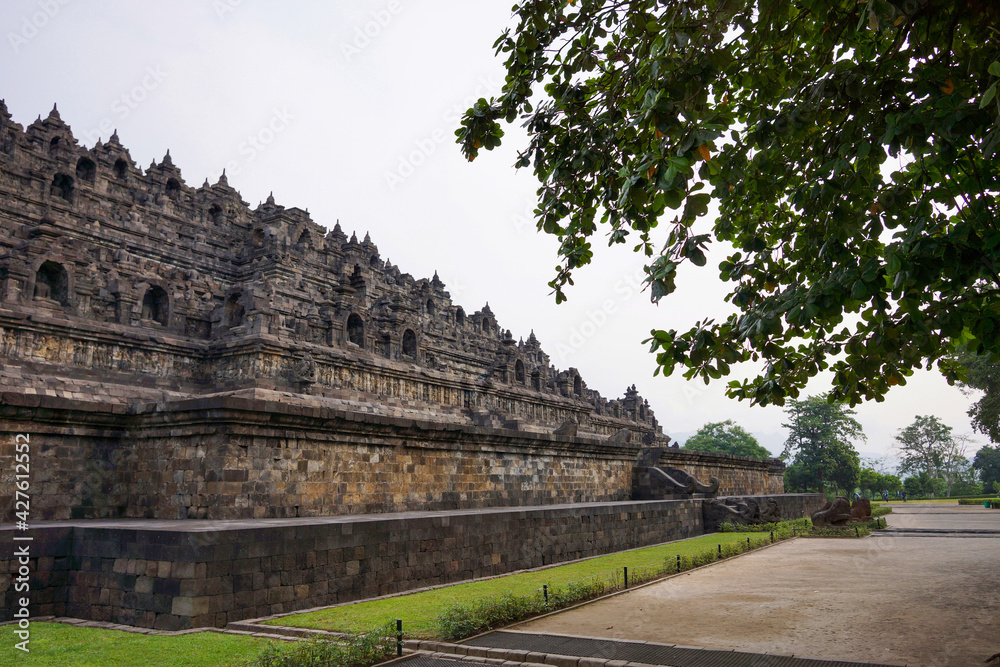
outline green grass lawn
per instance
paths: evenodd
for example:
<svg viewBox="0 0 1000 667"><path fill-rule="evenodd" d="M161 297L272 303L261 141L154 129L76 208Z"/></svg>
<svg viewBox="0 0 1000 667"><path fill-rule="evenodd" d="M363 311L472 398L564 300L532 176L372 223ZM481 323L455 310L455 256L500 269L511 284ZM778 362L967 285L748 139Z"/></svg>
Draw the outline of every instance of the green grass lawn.
<svg viewBox="0 0 1000 667"><path fill-rule="evenodd" d="M890 500L888 504L902 506L916 504L947 504L958 505L958 498L936 498L932 499L909 500L905 502L901 500ZM996 494L991 496L984 496L977 499L981 502L987 500L997 500ZM884 504L886 504L884 501L878 501Z"/></svg>
<svg viewBox="0 0 1000 667"><path fill-rule="evenodd" d="M756 546L770 541L768 533L716 533L673 543L603 556L551 568L477 581L416 593L352 604L270 620L268 624L336 631L362 631L398 618L403 619L406 636L429 636L433 628L430 621L440 615L446 606L511 593L517 596L526 595L541 588L543 584L560 585L601 575L611 575L628 566L631 580L645 569L660 567L667 561L672 567L677 555L690 556L724 545L746 541L749 536Z"/></svg>
<svg viewBox="0 0 1000 667"><path fill-rule="evenodd" d="M95 628L85 628L59 623L31 623L30 654L13 648L21 640L14 634L15 626L0 626L0 664L5 666L72 667L221 667L239 664L255 657L270 641L257 638L229 635L212 632L203 632L177 636L158 636Z"/></svg>

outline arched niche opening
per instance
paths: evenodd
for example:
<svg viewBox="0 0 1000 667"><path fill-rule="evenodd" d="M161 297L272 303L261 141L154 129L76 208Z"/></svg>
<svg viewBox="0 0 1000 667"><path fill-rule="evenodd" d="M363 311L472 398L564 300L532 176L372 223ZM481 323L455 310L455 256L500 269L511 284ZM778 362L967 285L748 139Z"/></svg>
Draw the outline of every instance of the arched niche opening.
<svg viewBox="0 0 1000 667"><path fill-rule="evenodd" d="M56 196L72 204L74 191L74 182L72 177L67 174L61 172L54 175L50 191L52 195Z"/></svg>
<svg viewBox="0 0 1000 667"><path fill-rule="evenodd" d="M169 309L169 298L166 291L162 288L158 286L150 286L146 291L143 299L141 313L141 318L147 320L155 321L164 326L168 325Z"/></svg>
<svg viewBox="0 0 1000 667"><path fill-rule="evenodd" d="M49 299L64 305L68 303L68 291L69 281L66 269L59 263L50 260L43 262L36 273L34 293L35 298Z"/></svg>
<svg viewBox="0 0 1000 667"><path fill-rule="evenodd" d="M458 307L456 311L456 324L460 327L464 327L466 322L466 315L464 310L462 307Z"/></svg>
<svg viewBox="0 0 1000 667"><path fill-rule="evenodd" d="M245 310L242 302L242 292L237 292L228 297L225 307L225 312L226 322L228 327L236 327L243 324L245 316Z"/></svg>
<svg viewBox="0 0 1000 667"><path fill-rule="evenodd" d="M433 317L435 314L435 305L432 299L428 299L425 306L426 312L428 316Z"/></svg>
<svg viewBox="0 0 1000 667"><path fill-rule="evenodd" d="M377 268L379 265L379 259L378 255L372 255L370 258L369 262L369 266L373 268Z"/></svg>
<svg viewBox="0 0 1000 667"><path fill-rule="evenodd" d="M309 233L308 229L304 229L299 236L296 243L303 246L307 247L311 245L311 237Z"/></svg>
<svg viewBox="0 0 1000 667"><path fill-rule="evenodd" d="M214 204L208 208L208 218L213 224L218 225L222 222L223 211L222 207L217 204Z"/></svg>
<svg viewBox="0 0 1000 667"><path fill-rule="evenodd" d="M364 347L364 324L362 319L357 313L353 313L348 317L347 324L347 333L348 341L363 349Z"/></svg>
<svg viewBox="0 0 1000 667"><path fill-rule="evenodd" d="M96 164L88 157L82 157L77 161L76 172L77 180L83 182L94 184L96 177Z"/></svg>
<svg viewBox="0 0 1000 667"><path fill-rule="evenodd" d="M525 368L523 363L519 358L515 364L515 382L518 384L524 385L526 381Z"/></svg>
<svg viewBox="0 0 1000 667"><path fill-rule="evenodd" d="M49 155L53 157L57 156L60 148L61 141L60 137L56 136L50 140L49 145Z"/></svg>
<svg viewBox="0 0 1000 667"><path fill-rule="evenodd" d="M175 178L168 178L166 185L166 193L169 197L173 197L175 198L179 195L181 188L180 182Z"/></svg>
<svg viewBox="0 0 1000 667"><path fill-rule="evenodd" d="M403 334L402 339L402 354L406 357L413 359L417 358L417 339L415 333L410 329L406 329Z"/></svg>
<svg viewBox="0 0 1000 667"><path fill-rule="evenodd" d="M258 228L253 231L252 238L252 246L259 248L264 247L265 237L263 230Z"/></svg>
<svg viewBox="0 0 1000 667"><path fill-rule="evenodd" d="M126 180L128 175L129 165L123 158L118 158L114 164L113 169L113 173L118 180Z"/></svg>
<svg viewBox="0 0 1000 667"><path fill-rule="evenodd" d="M574 375L574 394L578 396L582 396L583 392L582 385L582 381L579 375Z"/></svg>

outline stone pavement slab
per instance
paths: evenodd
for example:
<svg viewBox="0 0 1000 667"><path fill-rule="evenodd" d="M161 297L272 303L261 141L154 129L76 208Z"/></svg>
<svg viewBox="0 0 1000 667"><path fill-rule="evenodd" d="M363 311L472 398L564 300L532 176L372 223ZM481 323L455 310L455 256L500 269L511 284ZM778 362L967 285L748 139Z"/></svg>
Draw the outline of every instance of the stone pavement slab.
<svg viewBox="0 0 1000 667"><path fill-rule="evenodd" d="M1000 649L1000 636L996 619L1000 617L1000 534L986 534L975 537L928 535L905 536L877 535L862 540L802 538L700 569L631 592L517 626L517 630L617 639L631 639L761 653L779 653L831 659L964 667L981 663ZM993 516L947 507L928 513L900 509L888 517L890 527L904 523L910 528L993 521Z"/></svg>

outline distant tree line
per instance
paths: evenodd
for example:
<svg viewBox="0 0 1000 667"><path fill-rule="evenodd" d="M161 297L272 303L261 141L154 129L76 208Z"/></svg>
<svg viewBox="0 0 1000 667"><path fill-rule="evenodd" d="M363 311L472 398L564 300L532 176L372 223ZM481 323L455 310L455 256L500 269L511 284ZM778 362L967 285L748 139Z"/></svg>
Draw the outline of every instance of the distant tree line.
<svg viewBox="0 0 1000 667"><path fill-rule="evenodd" d="M952 433L953 429L933 415L916 416L910 425L899 430L895 437L895 451L899 458L897 474L887 471L884 462L870 460L862 461L854 443L867 440L860 423L854 418L855 412L841 402L831 401L828 394L788 401L785 411L789 421L783 424L789 432L781 457L787 464L784 481L786 492L819 492L831 495L881 497L884 491L894 498L904 490L908 497L945 497L1000 493L1000 446L982 446L971 459L967 455L973 443L972 435ZM766 459L771 455L750 433L730 419L706 424L684 444L684 449L713 452Z"/></svg>

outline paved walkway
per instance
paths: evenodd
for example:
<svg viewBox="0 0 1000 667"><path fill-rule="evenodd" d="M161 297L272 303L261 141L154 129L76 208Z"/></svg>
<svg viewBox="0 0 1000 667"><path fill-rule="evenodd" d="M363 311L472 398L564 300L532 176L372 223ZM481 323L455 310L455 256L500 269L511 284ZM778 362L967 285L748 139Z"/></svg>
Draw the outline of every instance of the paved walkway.
<svg viewBox="0 0 1000 667"><path fill-rule="evenodd" d="M893 508L888 530L862 540L801 538L575 609L517 626L521 631L680 644L738 651L916 665L969 667L1000 651L1000 510L970 507L910 504Z"/></svg>

